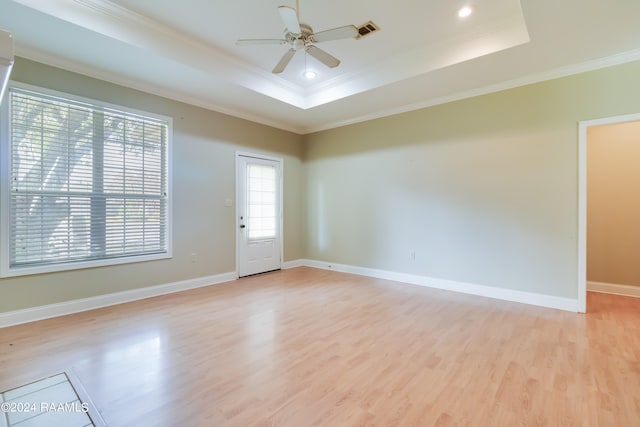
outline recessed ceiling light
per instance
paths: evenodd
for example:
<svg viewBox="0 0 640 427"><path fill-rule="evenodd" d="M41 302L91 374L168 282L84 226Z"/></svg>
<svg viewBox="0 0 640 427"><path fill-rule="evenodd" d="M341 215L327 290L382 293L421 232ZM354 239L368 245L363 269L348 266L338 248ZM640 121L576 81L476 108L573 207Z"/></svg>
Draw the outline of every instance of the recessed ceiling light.
<svg viewBox="0 0 640 427"><path fill-rule="evenodd" d="M465 18L471 15L472 11L471 7L467 6L463 6L465 7L460 8L458 12L458 16L461 18Z"/></svg>
<svg viewBox="0 0 640 427"><path fill-rule="evenodd" d="M305 72L304 75L307 79L314 79L317 75L317 73L313 71L309 70Z"/></svg>

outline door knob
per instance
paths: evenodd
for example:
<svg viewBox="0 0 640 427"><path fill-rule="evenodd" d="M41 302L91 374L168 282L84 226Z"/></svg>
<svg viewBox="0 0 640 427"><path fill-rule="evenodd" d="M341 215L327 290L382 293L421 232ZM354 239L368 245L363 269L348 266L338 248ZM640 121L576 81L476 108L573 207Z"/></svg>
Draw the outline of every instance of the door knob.
<svg viewBox="0 0 640 427"><path fill-rule="evenodd" d="M240 227L242 229L246 228L245 227L245 224L241 224Z"/></svg>

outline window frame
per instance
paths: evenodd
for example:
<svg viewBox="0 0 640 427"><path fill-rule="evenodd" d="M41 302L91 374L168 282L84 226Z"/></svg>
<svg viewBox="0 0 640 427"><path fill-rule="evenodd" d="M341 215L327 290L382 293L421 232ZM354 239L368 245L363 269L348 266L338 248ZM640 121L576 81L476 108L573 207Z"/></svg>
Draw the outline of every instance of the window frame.
<svg viewBox="0 0 640 427"><path fill-rule="evenodd" d="M173 167L173 118L158 114L109 103L37 86L14 81L10 81L6 90L0 106L0 278L66 271L168 259L172 258L173 238ZM9 95L12 88L27 90L47 96L51 96L91 105L96 107L110 109L167 122L167 145L166 149L167 163L167 186L166 239L166 252L143 255L126 256L80 261L63 262L32 266L10 267L10 179L11 151L10 147L11 123L9 107Z"/></svg>

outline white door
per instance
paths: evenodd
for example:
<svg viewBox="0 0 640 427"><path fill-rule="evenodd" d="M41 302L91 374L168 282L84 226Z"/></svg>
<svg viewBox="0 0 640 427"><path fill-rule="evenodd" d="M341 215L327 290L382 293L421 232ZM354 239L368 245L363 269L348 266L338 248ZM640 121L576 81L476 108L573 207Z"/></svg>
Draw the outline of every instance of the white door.
<svg viewBox="0 0 640 427"><path fill-rule="evenodd" d="M241 277L273 270L281 269L282 241L282 204L281 189L282 169L281 160L256 157L249 155L237 154L237 240L238 276Z"/></svg>

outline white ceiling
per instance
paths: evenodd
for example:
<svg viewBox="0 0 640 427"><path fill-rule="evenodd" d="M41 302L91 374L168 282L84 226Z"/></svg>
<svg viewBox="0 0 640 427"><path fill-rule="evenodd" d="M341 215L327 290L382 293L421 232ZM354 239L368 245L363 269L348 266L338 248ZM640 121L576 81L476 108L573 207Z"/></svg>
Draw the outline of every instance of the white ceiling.
<svg viewBox="0 0 640 427"><path fill-rule="evenodd" d="M238 38L281 38L283 27L276 6L295 6L295 0L111 0L0 0L0 27L14 33L17 55L124 85L300 133L307 133L536 81L618 63L640 59L640 0L397 0L393 2L382 0L321 1L300 0L300 19L318 31L349 24L360 25L372 19L382 30L365 38L330 41L318 46L342 60L339 67L330 70L309 56L306 65L319 73L314 81L304 80L305 56L299 51L285 72L277 76L269 73L289 46L271 45L236 46ZM475 12L464 21L457 16L457 8L469 3Z"/></svg>

